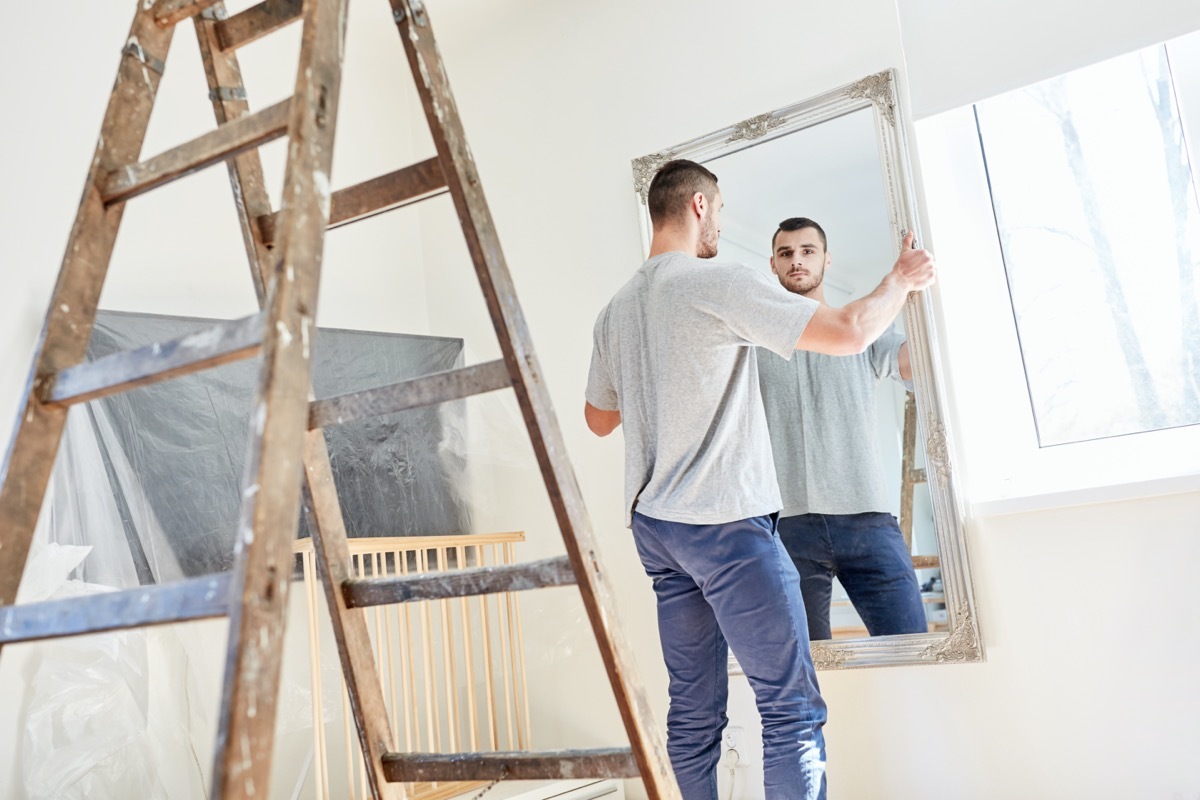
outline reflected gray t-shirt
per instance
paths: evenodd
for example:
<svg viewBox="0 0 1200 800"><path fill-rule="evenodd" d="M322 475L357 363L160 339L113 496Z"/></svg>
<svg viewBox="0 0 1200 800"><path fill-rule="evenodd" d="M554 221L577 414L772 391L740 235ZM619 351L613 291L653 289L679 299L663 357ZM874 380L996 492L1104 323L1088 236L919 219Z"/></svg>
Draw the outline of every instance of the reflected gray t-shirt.
<svg viewBox="0 0 1200 800"><path fill-rule="evenodd" d="M776 512L782 507L759 389L755 344L788 359L819 303L790 293L763 274L742 265L714 262L671 251L649 259L601 312L594 326L594 345L586 392L587 402L601 410L620 410L625 444L625 486L626 526L631 524L633 510L656 519L693 524L718 524Z"/></svg>
<svg viewBox="0 0 1200 800"><path fill-rule="evenodd" d="M780 482L784 517L808 513L843 514L890 511L881 474L877 429L876 388L880 378L891 377L912 388L900 378L898 356L905 337L889 331L879 338L863 353L851 356L832 356L800 351L788 362L765 350L758 351L759 376L777 474Z"/></svg>

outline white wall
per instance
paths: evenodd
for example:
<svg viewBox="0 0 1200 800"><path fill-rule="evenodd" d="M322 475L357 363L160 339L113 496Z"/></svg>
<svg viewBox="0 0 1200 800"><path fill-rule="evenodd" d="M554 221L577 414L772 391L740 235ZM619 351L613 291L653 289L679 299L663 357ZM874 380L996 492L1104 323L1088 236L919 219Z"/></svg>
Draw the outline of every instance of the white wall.
<svg viewBox="0 0 1200 800"><path fill-rule="evenodd" d="M1200 551L1200 498L1194 494L982 520L968 530L988 659L986 664L951 667L924 667L822 675L822 686L830 700L830 785L841 798L937 798L1194 798L1200 791L1193 755L1200 746L1200 724L1195 717L1195 664L1200 655L1200 620L1190 585Z"/></svg>
<svg viewBox="0 0 1200 800"><path fill-rule="evenodd" d="M967 526L987 663L820 673L820 683L831 714L826 729L830 796L852 800L1010 800L1014 798L1061 800L1190 799L1200 794L1194 754L1200 746L1200 722L1196 717L1195 665L1200 657L1200 615L1196 610L1193 573L1200 554L1200 495L1192 494L979 520ZM759 761L738 777L736 798L762 797L761 792L743 791ZM740 721L752 727L758 723L743 690Z"/></svg>

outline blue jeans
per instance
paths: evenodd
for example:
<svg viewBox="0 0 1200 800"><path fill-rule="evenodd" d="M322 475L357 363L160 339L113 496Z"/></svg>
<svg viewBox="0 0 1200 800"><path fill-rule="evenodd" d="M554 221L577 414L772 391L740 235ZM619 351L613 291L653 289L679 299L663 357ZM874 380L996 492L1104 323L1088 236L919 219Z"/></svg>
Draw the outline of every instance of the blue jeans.
<svg viewBox="0 0 1200 800"><path fill-rule="evenodd" d="M880 512L842 515L808 514L785 517L779 520L780 537L800 576L800 587L807 614L810 639L815 640L831 639L830 606L833 577L839 579L871 636L928 632L926 617L910 553L894 516Z"/></svg>
<svg viewBox="0 0 1200 800"><path fill-rule="evenodd" d="M695 525L657 520L635 513L632 526L637 550L656 593L659 629L669 678L668 751L684 800L717 800L716 772L728 697L727 646L736 656L754 691L763 726L765 797L769 800L823 800L825 796L825 749L822 728L827 716L812 662L796 571L781 544L773 515L714 525Z"/></svg>

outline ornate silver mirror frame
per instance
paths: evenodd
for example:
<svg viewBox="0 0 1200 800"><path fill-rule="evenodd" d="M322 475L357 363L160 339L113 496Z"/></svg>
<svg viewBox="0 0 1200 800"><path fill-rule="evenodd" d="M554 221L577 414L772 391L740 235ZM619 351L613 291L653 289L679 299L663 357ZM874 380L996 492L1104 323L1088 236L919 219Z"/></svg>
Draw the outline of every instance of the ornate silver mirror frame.
<svg viewBox="0 0 1200 800"><path fill-rule="evenodd" d="M963 663L984 661L963 526L962 505L951 460L940 359L932 310L923 292L911 295L903 313L913 366L917 412L926 454L927 471L947 614L948 631L816 642L811 649L818 670L937 663ZM894 71L889 69L813 98L751 118L671 148L632 160L634 187L640 202L644 253L648 253L651 229L645 200L651 178L662 164L677 157L704 163L862 109L873 108L885 193L896 254L906 230L921 231L912 181L904 119L900 111ZM730 673L742 673L731 654Z"/></svg>

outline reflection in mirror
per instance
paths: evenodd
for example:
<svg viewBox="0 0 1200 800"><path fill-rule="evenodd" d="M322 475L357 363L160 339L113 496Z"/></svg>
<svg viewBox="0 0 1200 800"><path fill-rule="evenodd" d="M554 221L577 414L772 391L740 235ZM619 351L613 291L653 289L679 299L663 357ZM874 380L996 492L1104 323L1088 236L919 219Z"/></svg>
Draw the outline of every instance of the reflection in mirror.
<svg viewBox="0 0 1200 800"><path fill-rule="evenodd" d="M929 497L921 481L903 479L906 473L920 477L925 455L912 430L905 431L905 404L911 382L903 326L899 323L861 355L836 357L798 351L789 362L765 350L759 353L760 379L784 506L779 525L781 538L798 569L812 640L927 632L945 623L938 568L914 570L914 562L936 565L937 546ZM719 176L724 204L719 259L744 263L774 275L786 289L837 308L869 293L892 267L897 247L892 238L872 108L866 108L710 161L707 165Z"/></svg>
<svg viewBox="0 0 1200 800"><path fill-rule="evenodd" d="M837 359L798 352L791 363L775 357L784 391L776 398L773 428L788 432L775 462L796 461L792 469L778 469L784 482L784 531L788 516L819 515L808 542L830 538L829 522L851 527L852 550L834 567L827 551L810 616L813 663L820 669L928 663L959 663L983 660L955 473L951 460L933 316L924 293L914 293L876 354L839 358L850 374L824 375ZM806 266L813 256L824 274L814 298L837 307L870 293L896 261L906 230L919 230L908 169L905 123L899 109L892 70L633 160L634 187L639 196L645 249L649 249L651 227L645 199L650 180L661 164L678 157L704 163L718 175L723 204L718 260L744 263L769 275L782 258L792 259L781 282L804 293L816 267ZM889 553L888 579L855 580L846 567L855 551L872 559ZM793 250L780 254L772 240L782 221L796 216L816 222L826 235L814 241L806 223L789 233ZM815 252L801 253L806 242Z"/></svg>

